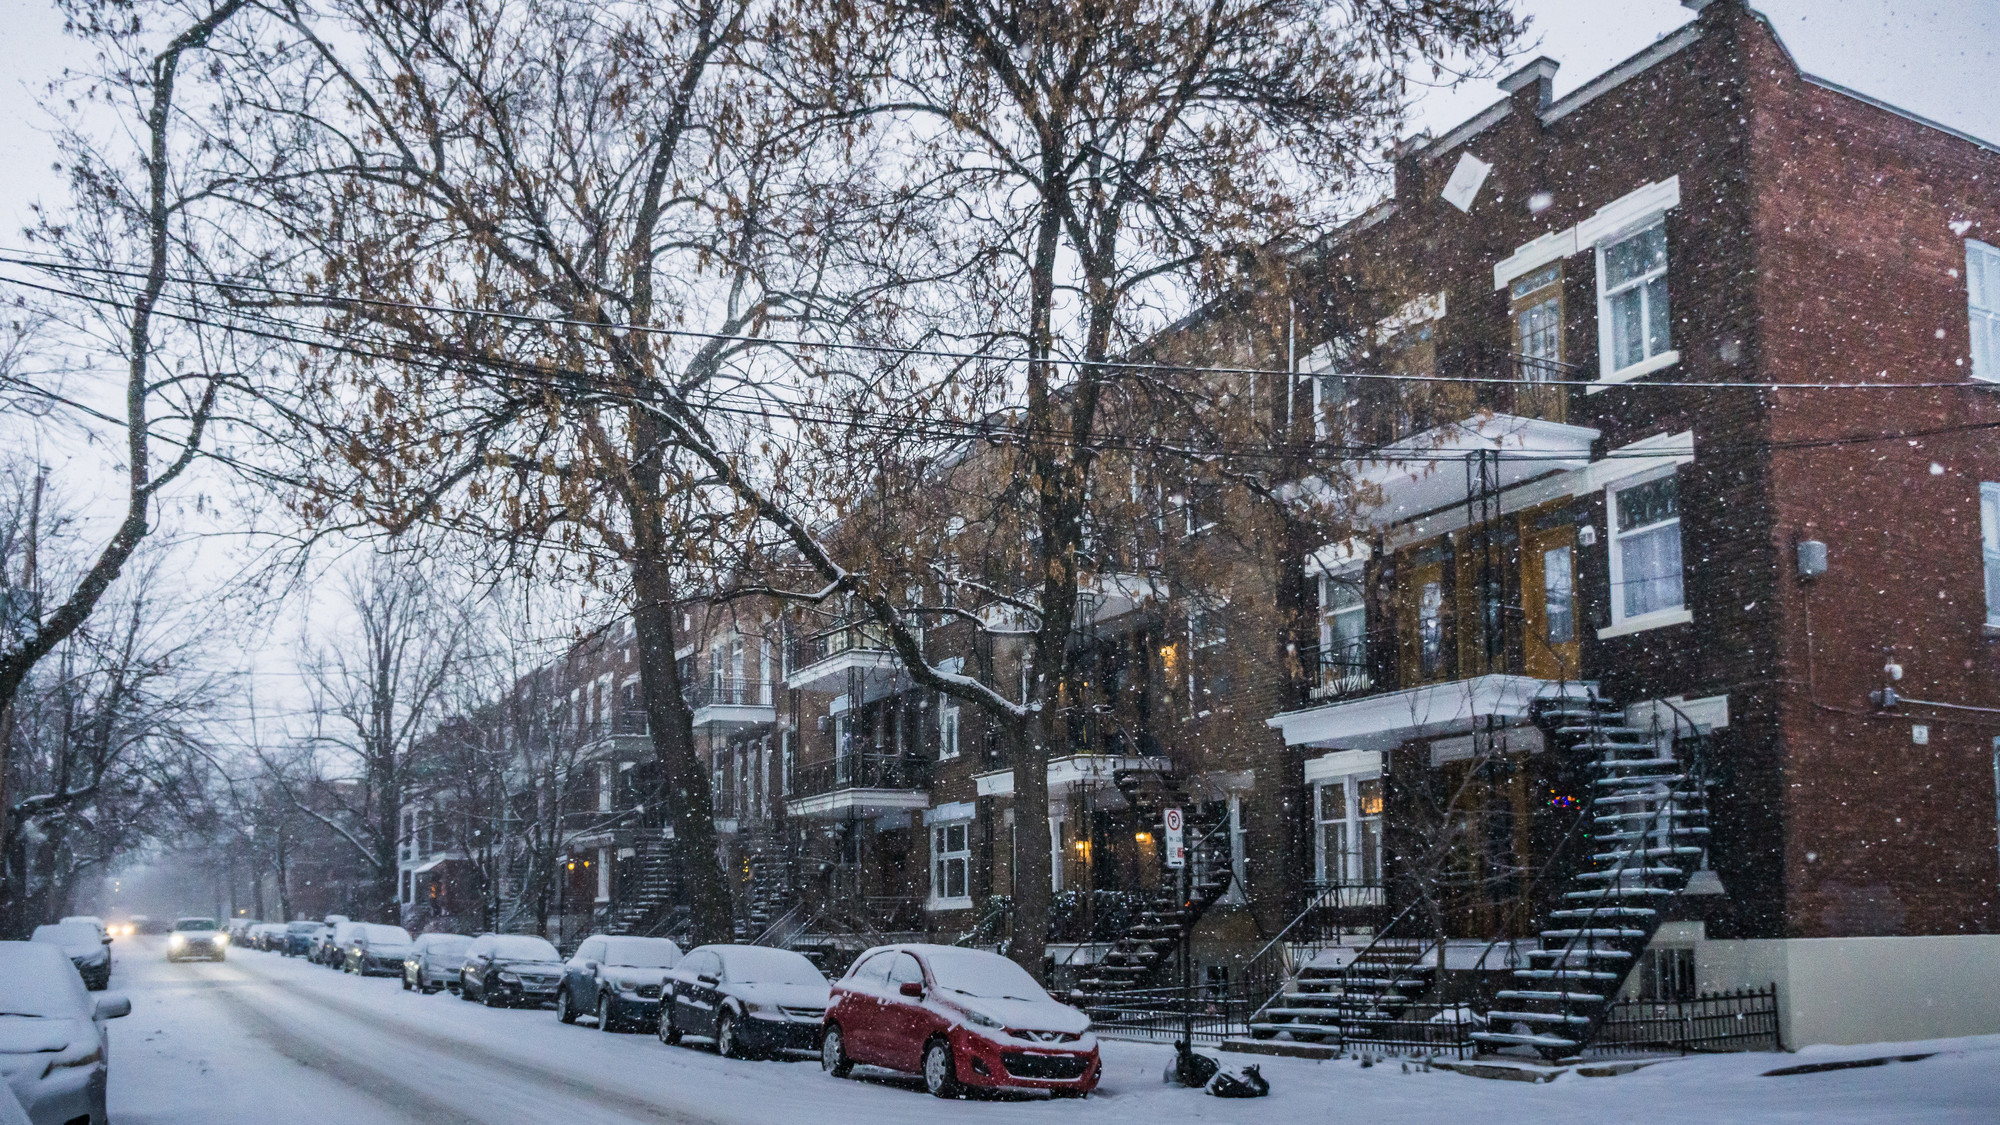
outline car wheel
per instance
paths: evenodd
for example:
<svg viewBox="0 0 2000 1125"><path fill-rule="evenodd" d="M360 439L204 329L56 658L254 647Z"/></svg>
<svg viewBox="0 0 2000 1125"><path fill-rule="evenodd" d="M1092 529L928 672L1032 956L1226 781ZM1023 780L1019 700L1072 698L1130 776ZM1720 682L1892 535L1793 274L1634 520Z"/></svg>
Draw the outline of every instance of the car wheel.
<svg viewBox="0 0 2000 1125"><path fill-rule="evenodd" d="M960 1092L948 1043L941 1039L934 1039L926 1046L923 1058L923 1076L927 1090L936 1097L945 1098L957 1097Z"/></svg>
<svg viewBox="0 0 2000 1125"><path fill-rule="evenodd" d="M559 1022L563 1024L574 1024L579 1014L571 1005L569 1001L569 992L566 987L562 987L557 990L556 1012Z"/></svg>
<svg viewBox="0 0 2000 1125"><path fill-rule="evenodd" d="M600 995L598 1005L596 1010L597 1026L600 1031L609 1032L615 1029L611 999L608 995Z"/></svg>
<svg viewBox="0 0 2000 1125"><path fill-rule="evenodd" d="M663 1009L657 1032L659 1038L664 1044L673 1045L679 1044L683 1035L671 1018L670 1010L664 1006L671 1003L670 993L668 999L663 1002Z"/></svg>
<svg viewBox="0 0 2000 1125"><path fill-rule="evenodd" d="M719 1017L715 1040L716 1053L720 1056L730 1058L743 1058L745 1054L737 1029L737 1018L731 1013L725 1012Z"/></svg>
<svg viewBox="0 0 2000 1125"><path fill-rule="evenodd" d="M823 1034L821 1048L821 1059L823 1071L836 1078L847 1078L852 1071L853 1063L846 1053L844 1047L844 1040L839 1025L829 1025Z"/></svg>
<svg viewBox="0 0 2000 1125"><path fill-rule="evenodd" d="M409 974L406 971L402 976L402 986L404 991L412 991L416 989L416 985L413 983Z"/></svg>
<svg viewBox="0 0 2000 1125"><path fill-rule="evenodd" d="M458 994L462 1000L469 1002L475 1000L472 989L469 983L462 983L458 990Z"/></svg>

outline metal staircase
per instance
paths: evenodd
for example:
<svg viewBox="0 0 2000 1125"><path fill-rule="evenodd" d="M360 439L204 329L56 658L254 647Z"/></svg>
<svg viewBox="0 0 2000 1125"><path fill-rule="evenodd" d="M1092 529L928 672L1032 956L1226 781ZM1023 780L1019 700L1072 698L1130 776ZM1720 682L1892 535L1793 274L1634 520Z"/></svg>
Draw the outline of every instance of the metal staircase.
<svg viewBox="0 0 2000 1125"><path fill-rule="evenodd" d="M1680 893L1706 853L1704 739L1691 722L1628 726L1624 712L1592 691L1587 696L1556 701L1538 719L1560 745L1592 755L1594 799L1591 868L1577 873L1564 897L1567 907L1553 911L1527 966L1512 972L1518 987L1497 993L1488 1028L1471 1035L1486 1050L1527 1047L1551 1060L1577 1055L1592 1041L1639 956L1659 928L1663 908Z"/></svg>
<svg viewBox="0 0 2000 1125"><path fill-rule="evenodd" d="M748 867L748 878L741 897L741 908L735 923L735 937L738 942L762 943L762 937L772 929L773 923L800 904L796 859L780 831L772 825L763 824L744 831L739 838L742 862Z"/></svg>
<svg viewBox="0 0 2000 1125"><path fill-rule="evenodd" d="M685 907L676 905L680 900L680 863L674 842L650 835L636 844L637 876L628 876L604 926L608 934L650 936L685 932L689 921Z"/></svg>
<svg viewBox="0 0 2000 1125"><path fill-rule="evenodd" d="M1430 992L1436 980L1435 955L1441 938L1413 935L1420 921L1413 906L1395 917L1353 960L1340 967L1305 965L1290 977L1284 990L1264 1005L1249 1022L1252 1038L1268 1039L1282 1033L1295 1040L1313 1043L1377 1039L1406 1018L1408 1009Z"/></svg>
<svg viewBox="0 0 2000 1125"><path fill-rule="evenodd" d="M1086 1011L1114 1006L1119 997L1154 985L1208 909L1227 892L1232 879L1226 813L1214 807L1200 807L1186 797L1182 778L1174 773L1144 770L1119 770L1112 777L1141 822L1159 823L1164 808L1181 807L1186 810L1187 862L1189 866L1188 893L1183 897L1176 871L1163 871L1163 886L1149 898L1132 923L1116 937L1103 961L1089 968L1070 994L1070 1002Z"/></svg>

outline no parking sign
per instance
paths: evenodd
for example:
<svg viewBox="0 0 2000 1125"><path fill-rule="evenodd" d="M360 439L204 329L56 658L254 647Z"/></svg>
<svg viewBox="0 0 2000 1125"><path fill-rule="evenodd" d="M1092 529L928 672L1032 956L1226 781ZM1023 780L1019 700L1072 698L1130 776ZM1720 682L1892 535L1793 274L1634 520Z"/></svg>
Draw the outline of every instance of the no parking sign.
<svg viewBox="0 0 2000 1125"><path fill-rule="evenodd" d="M1170 868L1180 868L1186 865L1186 855L1184 839L1184 822L1182 809L1176 807L1164 809L1163 814L1165 857L1166 866Z"/></svg>

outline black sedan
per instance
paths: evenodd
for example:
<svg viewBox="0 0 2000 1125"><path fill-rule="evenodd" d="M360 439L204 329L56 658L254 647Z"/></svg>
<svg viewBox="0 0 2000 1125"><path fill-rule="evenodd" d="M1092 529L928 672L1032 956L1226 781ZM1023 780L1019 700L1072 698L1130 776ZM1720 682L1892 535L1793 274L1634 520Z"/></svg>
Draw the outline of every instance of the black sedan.
<svg viewBox="0 0 2000 1125"><path fill-rule="evenodd" d="M613 1031L623 1028L651 1030L659 1021L664 977L683 957L677 943L665 938L594 935L584 941L567 964L557 999L558 1018L564 1023L573 1023L579 1015L595 1015L600 1030Z"/></svg>
<svg viewBox="0 0 2000 1125"><path fill-rule="evenodd" d="M667 977L668 991L659 1032L661 1040L673 1044L688 1036L711 1039L719 1054L734 1057L774 1055L787 1050L810 1051L818 1049L818 1038L830 997L828 980L803 955L787 950L748 945L708 945L691 950Z"/></svg>
<svg viewBox="0 0 2000 1125"><path fill-rule="evenodd" d="M468 948L459 974L461 999L481 1001L489 1007L535 1005L554 1001L565 968L557 949L543 938L525 935L484 935L477 937Z"/></svg>

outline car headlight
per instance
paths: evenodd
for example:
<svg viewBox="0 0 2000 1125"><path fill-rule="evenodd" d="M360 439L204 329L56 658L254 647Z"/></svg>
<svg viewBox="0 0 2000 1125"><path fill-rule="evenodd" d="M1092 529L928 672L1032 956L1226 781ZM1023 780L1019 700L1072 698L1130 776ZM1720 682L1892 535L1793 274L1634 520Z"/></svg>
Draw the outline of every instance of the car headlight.
<svg viewBox="0 0 2000 1125"><path fill-rule="evenodd" d="M622 992L632 992L637 990L642 982L636 979L627 977L616 979L615 984L618 990Z"/></svg>
<svg viewBox="0 0 2000 1125"><path fill-rule="evenodd" d="M504 983L519 984L520 978L518 973L503 971L498 974L498 979Z"/></svg>
<svg viewBox="0 0 2000 1125"><path fill-rule="evenodd" d="M974 1009L964 1009L964 1013L968 1023L978 1027L990 1029L1004 1029L1004 1024Z"/></svg>
<svg viewBox="0 0 2000 1125"><path fill-rule="evenodd" d="M183 934L175 933L171 935L169 943L171 947L178 947L184 945L186 940Z"/></svg>
<svg viewBox="0 0 2000 1125"><path fill-rule="evenodd" d="M217 933L214 939L215 943L219 945L224 945L228 944L229 938L228 934L224 933Z"/></svg>

